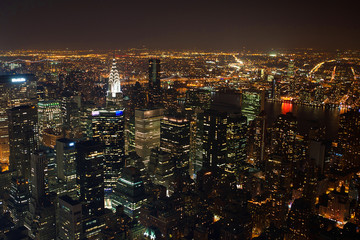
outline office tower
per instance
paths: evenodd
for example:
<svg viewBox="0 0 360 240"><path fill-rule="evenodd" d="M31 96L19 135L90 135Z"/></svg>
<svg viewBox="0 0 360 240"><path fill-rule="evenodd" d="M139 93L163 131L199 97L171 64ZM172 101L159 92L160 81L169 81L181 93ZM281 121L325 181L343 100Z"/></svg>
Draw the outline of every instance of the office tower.
<svg viewBox="0 0 360 240"><path fill-rule="evenodd" d="M126 153L128 154L131 152L135 151L135 118L133 115L132 118L131 116L127 122L126 134L126 138L127 144L124 145L127 146Z"/></svg>
<svg viewBox="0 0 360 240"><path fill-rule="evenodd" d="M8 126L9 122L8 119L7 110L11 108L16 107L23 105L36 105L37 100L36 91L36 80L34 75L25 74L19 75L4 75L0 76L0 162L2 169L7 169L9 164L10 149L9 148L9 139Z"/></svg>
<svg viewBox="0 0 360 240"><path fill-rule="evenodd" d="M59 197L58 225L59 223L58 232L58 240L80 240L82 235L82 206L80 202L72 199L72 198L66 195Z"/></svg>
<svg viewBox="0 0 360 240"><path fill-rule="evenodd" d="M107 107L114 107L115 109L122 108L123 106L123 94L121 88L121 82L119 74L117 68L116 63L116 59L114 58L113 60L108 83L108 88L106 101L107 103Z"/></svg>
<svg viewBox="0 0 360 240"><path fill-rule="evenodd" d="M245 164L247 156L246 150L247 136L247 118L239 113L229 113L227 120L226 143L227 154L226 159L225 169L228 173L237 174L240 166Z"/></svg>
<svg viewBox="0 0 360 240"><path fill-rule="evenodd" d="M340 171L354 169L360 166L360 144L359 140L360 132L360 112L356 110L352 110L340 115L339 124L338 138L336 142L337 144L336 149L337 155L341 155L340 159L336 164L336 168Z"/></svg>
<svg viewBox="0 0 360 240"><path fill-rule="evenodd" d="M29 209L26 215L25 221L25 225L29 231L29 237L32 239L46 240L49 239L56 239L56 228L55 205L56 193L46 194L47 186L46 182L47 164L47 158L45 152L38 151L32 155L31 160L31 175L30 179L31 187L31 196L30 200Z"/></svg>
<svg viewBox="0 0 360 240"><path fill-rule="evenodd" d="M48 187L46 182L47 174L47 167L48 163L46 154L42 151L37 151L31 155L31 159L30 164L31 168L30 183L31 195L34 200L38 203L44 199L46 194L46 191Z"/></svg>
<svg viewBox="0 0 360 240"><path fill-rule="evenodd" d="M297 132L297 120L295 116L290 112L285 115L283 114L279 115L277 121L274 123L272 137L272 149L273 153L284 155L289 162L295 162L297 159L295 155L295 148Z"/></svg>
<svg viewBox="0 0 360 240"><path fill-rule="evenodd" d="M248 123L256 118L260 113L260 112L264 110L265 99L265 95L264 91L259 92L255 91L245 91L242 93L242 97L241 110L242 114L247 117L247 119Z"/></svg>
<svg viewBox="0 0 360 240"><path fill-rule="evenodd" d="M150 59L149 62L149 89L160 89L161 85L160 84L160 60L158 59Z"/></svg>
<svg viewBox="0 0 360 240"><path fill-rule="evenodd" d="M161 94L160 72L160 60L158 59L150 59L149 62L149 106L151 107L160 105L162 99Z"/></svg>
<svg viewBox="0 0 360 240"><path fill-rule="evenodd" d="M148 170L149 174L152 179L154 184L162 185L163 186L167 188L167 190L170 190L170 186L174 179L174 174L175 162L170 153L159 149L160 148L154 148L156 149L152 149Z"/></svg>
<svg viewBox="0 0 360 240"><path fill-rule="evenodd" d="M60 196L67 195L75 199L78 197L79 187L77 183L76 162L76 156L77 152L74 141L66 138L61 139L57 140L55 148L56 152L57 174L58 184L59 186L58 193Z"/></svg>
<svg viewBox="0 0 360 240"><path fill-rule="evenodd" d="M79 95L74 95L73 93L69 92L63 92L62 96L61 97L61 105L63 120L63 127L65 135L66 138L79 139L82 137L81 120L81 96Z"/></svg>
<svg viewBox="0 0 360 240"><path fill-rule="evenodd" d="M227 152L226 140L227 136L227 123L228 125L227 117L227 113L211 109L204 112L203 129L203 167L210 167L212 166L225 167Z"/></svg>
<svg viewBox="0 0 360 240"><path fill-rule="evenodd" d="M17 107L8 110L9 127L10 159L10 170L17 171L19 175L25 177L25 179L30 179L30 159L31 153L34 153L37 148L37 139L38 135L37 122L37 110L34 106L26 105L21 106Z"/></svg>
<svg viewBox="0 0 360 240"><path fill-rule="evenodd" d="M144 183L141 177L139 170L134 167L127 167L122 170L121 176L118 180L116 187L113 191L111 196L112 204L113 209L120 205L124 207L124 211L127 215L133 219L137 219L139 216L141 207L145 202L147 197L145 192Z"/></svg>
<svg viewBox="0 0 360 240"><path fill-rule="evenodd" d="M46 155L47 161L47 173L46 182L48 189L49 192L57 192L58 190L58 179L57 166L55 150L56 149L44 146L40 146L40 151L41 151ZM57 143L53 144L56 145L56 144Z"/></svg>
<svg viewBox="0 0 360 240"><path fill-rule="evenodd" d="M62 122L61 107L59 102L57 101L41 101L39 102L38 103L38 116L39 134L39 138L42 143L44 144L45 140L49 140L43 135L46 135L45 131L47 130L47 136L49 136L53 131L53 135L60 135L60 134L62 130Z"/></svg>
<svg viewBox="0 0 360 240"><path fill-rule="evenodd" d="M18 226L23 226L26 214L28 210L30 197L29 185L29 181L23 177L13 177L11 180L11 185L9 193L8 207L9 211L14 223Z"/></svg>
<svg viewBox="0 0 360 240"><path fill-rule="evenodd" d="M155 108L157 109L143 109L135 111L135 144L136 152L143 160L146 166L148 164L152 148L159 147L160 145L160 122L163 116L163 109Z"/></svg>
<svg viewBox="0 0 360 240"><path fill-rule="evenodd" d="M160 133L160 144L161 150L170 153L173 161L174 161L177 171L178 171L185 175L189 174L189 163L190 141L190 123L185 117L177 116L166 116L161 120Z"/></svg>
<svg viewBox="0 0 360 240"><path fill-rule="evenodd" d="M264 111L263 111L252 121L254 122L250 123L248 134L249 140L248 138L249 147L248 145L249 153L249 157L253 164L261 169L264 169L265 163L265 158L266 124L266 115Z"/></svg>
<svg viewBox="0 0 360 240"><path fill-rule="evenodd" d="M93 139L96 141L100 142L104 145L105 169L105 191L110 193L115 186L120 174L120 170L124 165L125 140L124 137L124 114L123 110L97 110L92 112L92 117Z"/></svg>
<svg viewBox="0 0 360 240"><path fill-rule="evenodd" d="M103 145L95 141L83 141L76 144L76 148L77 152L76 156L77 168L77 178L80 189L80 201L82 202L83 226L84 237L91 239L96 238L99 234L104 226L103 218L104 210L104 150Z"/></svg>

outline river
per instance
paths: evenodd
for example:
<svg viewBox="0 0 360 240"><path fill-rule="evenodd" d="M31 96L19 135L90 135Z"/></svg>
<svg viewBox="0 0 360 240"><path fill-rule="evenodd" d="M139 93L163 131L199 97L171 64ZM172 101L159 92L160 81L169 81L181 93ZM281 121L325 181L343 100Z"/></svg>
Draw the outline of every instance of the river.
<svg viewBox="0 0 360 240"><path fill-rule="evenodd" d="M305 105L299 105L290 103L272 102L265 102L265 111L267 115L267 122L268 126L272 126L278 115L282 114L286 114L287 112L291 112L297 117L298 123L298 130L301 135L307 134L311 126L317 125L324 126L326 130L325 135L327 139L334 139L337 134L339 126L339 122L340 110L336 108L327 109L323 108L319 108Z"/></svg>

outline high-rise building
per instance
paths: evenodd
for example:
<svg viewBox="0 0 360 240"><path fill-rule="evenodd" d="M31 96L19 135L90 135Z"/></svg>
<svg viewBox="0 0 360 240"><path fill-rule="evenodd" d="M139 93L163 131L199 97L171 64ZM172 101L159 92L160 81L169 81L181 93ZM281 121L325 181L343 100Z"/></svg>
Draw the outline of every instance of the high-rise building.
<svg viewBox="0 0 360 240"><path fill-rule="evenodd" d="M39 133L39 137L41 142L45 141L44 140L45 131L46 129L50 129L55 133L60 133L62 129L62 122L61 107L59 102L57 101L42 101L38 102L38 115Z"/></svg>
<svg viewBox="0 0 360 240"><path fill-rule="evenodd" d="M264 168L265 164L265 155L266 133L266 115L264 111L262 111L250 124L248 134L248 140L249 146L248 144L249 155L250 161L252 161L254 165L262 169Z"/></svg>
<svg viewBox="0 0 360 240"><path fill-rule="evenodd" d="M11 108L16 107L23 105L36 105L37 100L36 89L36 80L34 75L24 74L19 75L4 75L0 76L0 160L1 168L8 169L10 152L9 146L8 119L7 110Z"/></svg>
<svg viewBox="0 0 360 240"><path fill-rule="evenodd" d="M337 170L341 171L344 170L354 169L360 166L360 143L359 139L360 131L360 112L356 110L352 110L340 115L339 124L338 138L336 142L337 144L336 150L337 154L341 156L336 165Z"/></svg>
<svg viewBox="0 0 360 240"><path fill-rule="evenodd" d="M81 96L77 95L72 94L74 93L69 92L65 92L62 94L61 101L61 105L63 120L63 127L65 135L66 138L79 139L82 137L81 118Z"/></svg>
<svg viewBox="0 0 360 240"><path fill-rule="evenodd" d="M161 102L161 91L160 72L160 60L158 59L150 59L149 62L149 99L148 99L150 108L151 107L155 106L159 106Z"/></svg>
<svg viewBox="0 0 360 240"><path fill-rule="evenodd" d="M203 126L203 167L208 167L212 166L225 167L227 152L226 137L227 139L227 126L228 122L227 117L227 112L222 112L215 110L212 109L205 111L204 115Z"/></svg>
<svg viewBox="0 0 360 240"><path fill-rule="evenodd" d="M117 109L123 107L123 93L121 87L121 81L119 73L117 69L116 63L116 59L114 57L112 64L112 66L110 72L108 84L107 99L106 99L108 108L109 107L113 107Z"/></svg>
<svg viewBox="0 0 360 240"><path fill-rule="evenodd" d="M31 192L32 197L36 202L40 202L45 197L47 188L47 184L45 180L47 177L47 167L48 163L46 154L42 151L36 151L35 153L31 155L31 162L30 160L31 172L30 180Z"/></svg>
<svg viewBox="0 0 360 240"><path fill-rule="evenodd" d="M91 239L95 239L100 234L101 230L104 226L103 216L104 212L104 149L102 144L95 141L83 141L76 144L76 148L77 152L76 156L77 168L77 178L80 189L80 200L83 206L83 229L84 237Z"/></svg>
<svg viewBox="0 0 360 240"><path fill-rule="evenodd" d="M140 174L140 171L134 167L128 167L123 169L121 176L118 180L116 187L113 192L111 198L112 202L112 206L115 210L118 205L124 206L124 212L130 217L134 219L138 218L140 214L140 209L146 200L147 196L146 195L143 181Z"/></svg>
<svg viewBox="0 0 360 240"><path fill-rule="evenodd" d="M49 239L56 239L56 228L55 205L56 194L46 194L47 186L45 179L47 174L47 158L45 152L38 151L32 155L31 160L31 175L30 179L31 187L31 196L30 200L29 209L26 215L25 221L25 225L29 231L29 237L32 239L46 240Z"/></svg>
<svg viewBox="0 0 360 240"><path fill-rule="evenodd" d="M93 139L100 142L105 146L104 150L105 164L104 166L105 170L105 192L111 192L115 186L120 174L120 170L124 165L125 144L124 127L124 114L123 110L97 110L92 112L92 117Z"/></svg>
<svg viewBox="0 0 360 240"><path fill-rule="evenodd" d="M158 59L150 59L149 62L149 89L160 89L161 85L160 84L160 60Z"/></svg>
<svg viewBox="0 0 360 240"><path fill-rule="evenodd" d="M160 122L163 116L163 109L143 109L135 111L135 144L136 152L143 160L146 166L150 160L151 149L160 146Z"/></svg>
<svg viewBox="0 0 360 240"><path fill-rule="evenodd" d="M82 235L82 206L80 202L72 199L72 198L66 195L59 197L59 209L58 213L59 217L58 240L80 240Z"/></svg>
<svg viewBox="0 0 360 240"><path fill-rule="evenodd" d="M148 171L153 181L153 183L166 187L168 191L170 187L170 186L174 179L174 174L175 162L170 153L159 149L160 148L154 148L151 153Z"/></svg>
<svg viewBox="0 0 360 240"><path fill-rule="evenodd" d="M61 197L61 195L68 195L74 199L78 198L79 187L77 183L76 161L76 157L77 151L75 145L75 141L65 138L57 140L55 149L56 149L57 176L59 186L58 193Z"/></svg>
<svg viewBox="0 0 360 240"><path fill-rule="evenodd" d="M29 181L23 177L13 177L11 180L11 186L9 192L8 208L13 221L16 225L17 226L23 226L26 214L28 210L29 206L30 195L29 186Z"/></svg>
<svg viewBox="0 0 360 240"><path fill-rule="evenodd" d="M190 123L185 117L177 116L165 116L161 121L161 135L160 146L163 151L170 153L173 160L177 169L184 174L189 174L189 163L190 141Z"/></svg>
<svg viewBox="0 0 360 240"><path fill-rule="evenodd" d="M226 144L227 154L225 168L226 171L233 174L237 174L237 171L241 165L244 165L247 157L246 149L247 137L247 118L239 113L230 113L228 116L226 139Z"/></svg>
<svg viewBox="0 0 360 240"><path fill-rule="evenodd" d="M247 119L248 123L256 118L260 113L260 112L264 110L265 98L265 92L263 91L259 92L255 91L245 91L242 93L242 97L241 110L242 114L247 117Z"/></svg>
<svg viewBox="0 0 360 240"><path fill-rule="evenodd" d="M10 169L18 172L18 174L28 179L30 178L30 157L32 153L34 153L37 148L38 129L37 126L37 110L34 106L26 105L22 105L24 106L15 107L9 110L8 111L9 126L10 160Z"/></svg>

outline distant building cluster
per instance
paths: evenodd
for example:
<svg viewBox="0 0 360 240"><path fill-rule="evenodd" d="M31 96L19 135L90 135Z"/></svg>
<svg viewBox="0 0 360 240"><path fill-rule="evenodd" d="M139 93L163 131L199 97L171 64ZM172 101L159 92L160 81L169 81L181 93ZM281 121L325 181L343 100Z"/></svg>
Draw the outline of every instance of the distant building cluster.
<svg viewBox="0 0 360 240"><path fill-rule="evenodd" d="M76 57L77 63L61 60L16 64L0 59L0 240L59 240L162 239L197 240L264 239L295 240L318 239L360 239L360 114L358 102L359 58L343 58L333 61L324 53L320 64L316 65L320 55L314 54L310 59L302 52L280 56L254 53L238 56L232 53L188 53L168 52L159 54L135 50L123 59L102 53L90 57L80 52L56 54ZM319 121L318 112L338 121L331 125ZM309 109L311 119L304 119L301 111L293 111L297 105ZM329 130L337 132L329 137Z"/></svg>

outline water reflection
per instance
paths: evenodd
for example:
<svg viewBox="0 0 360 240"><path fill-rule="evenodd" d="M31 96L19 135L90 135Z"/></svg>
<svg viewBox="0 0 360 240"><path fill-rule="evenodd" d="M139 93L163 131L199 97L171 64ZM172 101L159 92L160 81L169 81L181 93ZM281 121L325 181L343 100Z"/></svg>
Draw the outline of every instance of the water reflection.
<svg viewBox="0 0 360 240"><path fill-rule="evenodd" d="M291 112L297 117L298 121L298 130L300 134L307 134L311 126L325 126L326 130L326 137L333 140L336 136L338 129L339 117L340 113L339 109L335 108L327 109L319 107L312 107L304 105L299 105L286 102L287 103L275 102L265 102L265 111L267 115L267 122L268 126L272 126L278 115L282 114L286 114L287 112Z"/></svg>

